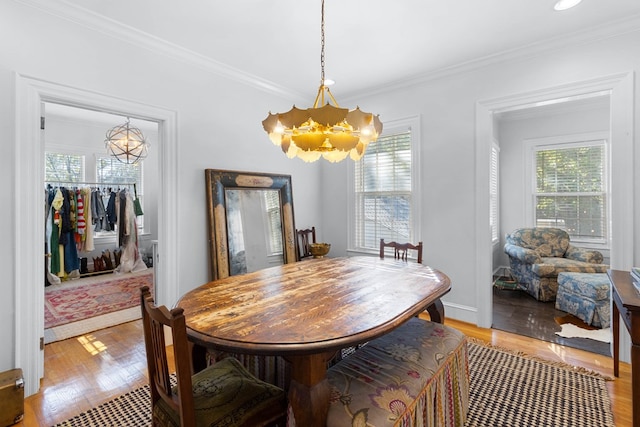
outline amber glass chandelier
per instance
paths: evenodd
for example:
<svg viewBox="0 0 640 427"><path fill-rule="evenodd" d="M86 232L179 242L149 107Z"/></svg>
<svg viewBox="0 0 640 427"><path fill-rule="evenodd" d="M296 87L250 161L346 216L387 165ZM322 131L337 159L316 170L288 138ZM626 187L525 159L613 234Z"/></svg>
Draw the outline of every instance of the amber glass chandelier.
<svg viewBox="0 0 640 427"><path fill-rule="evenodd" d="M313 162L322 157L331 162L339 162L349 156L354 160L359 160L365 152L367 145L377 139L382 130L382 125L378 115L361 111L358 106L355 110L340 107L325 82L324 60L325 48L324 17L324 0L322 0L321 13L321 75L320 86L312 108L299 109L294 105L292 109L285 113L269 114L262 124L269 137L274 144L280 146L283 152L290 158L298 157L307 162Z"/></svg>
<svg viewBox="0 0 640 427"><path fill-rule="evenodd" d="M129 118L126 121L123 125L115 126L106 132L105 146L110 155L114 157L122 163L135 164L143 160L147 157L149 144L146 140L141 130L130 125Z"/></svg>

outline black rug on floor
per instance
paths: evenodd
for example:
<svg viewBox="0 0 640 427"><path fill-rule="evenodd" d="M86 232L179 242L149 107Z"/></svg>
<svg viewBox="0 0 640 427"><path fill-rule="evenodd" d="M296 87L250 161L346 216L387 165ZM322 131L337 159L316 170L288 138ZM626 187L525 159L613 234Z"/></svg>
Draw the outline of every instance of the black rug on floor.
<svg viewBox="0 0 640 427"><path fill-rule="evenodd" d="M520 290L500 289L493 287L493 323L492 328L562 345L587 351L611 357L610 344L585 338L564 338L555 334L556 331L561 331L562 327L555 322L555 317L561 317L566 315L565 311L555 310L555 302L540 302L525 292Z"/></svg>
<svg viewBox="0 0 640 427"><path fill-rule="evenodd" d="M469 343L470 400L467 427L555 427L614 427L612 411L605 380L602 376L561 364L545 361L478 343ZM148 427L151 423L149 404L149 387L146 386L126 394L57 425L54 427L95 427L114 426L125 427Z"/></svg>

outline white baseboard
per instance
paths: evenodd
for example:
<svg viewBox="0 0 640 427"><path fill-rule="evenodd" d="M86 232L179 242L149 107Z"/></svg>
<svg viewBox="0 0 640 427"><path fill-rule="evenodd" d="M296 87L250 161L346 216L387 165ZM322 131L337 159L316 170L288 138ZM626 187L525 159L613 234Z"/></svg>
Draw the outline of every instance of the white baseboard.
<svg viewBox="0 0 640 427"><path fill-rule="evenodd" d="M476 308L447 302L443 302L445 309L445 319L449 318L469 323L474 325L478 325L478 314Z"/></svg>

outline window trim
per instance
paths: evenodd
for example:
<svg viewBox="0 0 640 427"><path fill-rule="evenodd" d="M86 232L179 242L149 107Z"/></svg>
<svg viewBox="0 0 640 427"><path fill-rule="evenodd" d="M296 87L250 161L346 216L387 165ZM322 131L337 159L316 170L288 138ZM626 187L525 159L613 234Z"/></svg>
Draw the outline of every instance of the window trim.
<svg viewBox="0 0 640 427"><path fill-rule="evenodd" d="M403 132L410 128L411 132L412 170L411 209L413 221L411 225L413 237L414 235L417 242L422 240L421 233L421 180L420 182L421 172L420 162L421 156L421 123L419 114L400 119L385 121L382 136ZM355 187L355 182L356 162L348 162L348 204L347 211L349 220L348 223L348 233L347 252L355 254L379 254L379 249L373 250L356 246L356 222L355 215L357 211L355 205L356 200Z"/></svg>
<svg viewBox="0 0 640 427"><path fill-rule="evenodd" d="M525 222L530 227L535 226L535 197L536 177L535 173L536 161L535 152L542 148L554 149L575 147L589 145L602 142L604 146L605 165L604 184L606 199L606 234L602 242L595 241L590 239L586 240L573 237L571 239L572 243L578 243L581 247L605 250L610 249L611 231L611 167L610 163L611 153L610 134L605 131L595 131L593 132L539 138L525 139L523 153L524 157L525 207Z"/></svg>

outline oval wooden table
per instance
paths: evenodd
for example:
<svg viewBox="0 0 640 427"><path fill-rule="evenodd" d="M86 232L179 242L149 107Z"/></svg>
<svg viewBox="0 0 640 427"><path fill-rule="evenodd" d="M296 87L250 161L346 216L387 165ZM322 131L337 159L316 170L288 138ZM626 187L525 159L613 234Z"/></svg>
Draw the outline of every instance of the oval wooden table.
<svg viewBox="0 0 640 427"><path fill-rule="evenodd" d="M435 321L443 321L444 314L440 298L450 290L450 280L444 273L418 263L402 261L391 258L380 259L376 257L352 257L307 260L222 279L207 283L185 294L176 305L184 309L189 339L197 346L238 353L282 356L291 363L291 380L288 397L298 426L325 427L329 403L330 388L326 376L327 363L339 349L369 341L390 331L427 309Z"/></svg>

